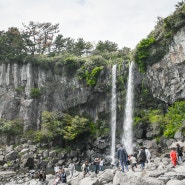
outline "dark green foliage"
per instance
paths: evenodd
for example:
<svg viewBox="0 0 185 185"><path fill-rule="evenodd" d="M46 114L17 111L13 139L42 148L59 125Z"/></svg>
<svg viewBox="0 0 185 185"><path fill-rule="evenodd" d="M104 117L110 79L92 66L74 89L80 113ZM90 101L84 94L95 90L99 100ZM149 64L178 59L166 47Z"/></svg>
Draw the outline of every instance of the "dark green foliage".
<svg viewBox="0 0 185 185"><path fill-rule="evenodd" d="M78 56L83 56L81 55L86 54L90 53L90 51L92 48L93 47L91 43L89 42L86 43L83 39L84 38L80 38L76 40L78 41L76 43L75 41L74 48L74 54Z"/></svg>
<svg viewBox="0 0 185 185"><path fill-rule="evenodd" d="M64 139L69 140L73 140L78 137L82 134L87 133L90 135L93 130L94 132L94 126L93 126L94 124L87 119L76 115L76 116L73 117L67 114L66 114L64 118L64 121L65 125L62 131Z"/></svg>
<svg viewBox="0 0 185 185"><path fill-rule="evenodd" d="M87 84L91 86L97 85L96 84L98 77L98 76L100 72L103 68L104 67L97 67L93 69L90 73L87 71L85 72L84 77L86 81Z"/></svg>
<svg viewBox="0 0 185 185"><path fill-rule="evenodd" d="M106 60L101 56L91 56L93 57L86 58L86 60L82 66L82 67L77 70L77 76L82 80L84 79L88 85L93 86L95 86L99 75L101 71L106 64Z"/></svg>
<svg viewBox="0 0 185 185"><path fill-rule="evenodd" d="M112 42L111 42L107 40L108 41L102 42L104 41L99 41L97 45L96 46L94 53L98 54L106 52L113 52L118 50L118 45L116 43Z"/></svg>
<svg viewBox="0 0 185 185"><path fill-rule="evenodd" d="M184 127L185 121L185 113L184 115L185 109L185 101L179 101L181 102L176 102L170 107L169 108L164 120L165 121L164 136L167 137L173 137L175 133L175 132L180 131L182 131Z"/></svg>
<svg viewBox="0 0 185 185"><path fill-rule="evenodd" d="M20 86L16 88L15 91L19 93L21 93L25 91L25 86Z"/></svg>
<svg viewBox="0 0 185 185"><path fill-rule="evenodd" d="M41 95L42 94L40 89L38 88L31 88L30 90L30 94L31 98L36 99L34 98L39 98Z"/></svg>
<svg viewBox="0 0 185 185"><path fill-rule="evenodd" d="M140 71L141 72L145 72L146 70L147 64L147 60L150 54L150 50L149 50L151 47L155 42L155 38L154 37L150 37L146 39L143 39L137 46L137 47L134 60L136 60L134 61L138 64Z"/></svg>
<svg viewBox="0 0 185 185"><path fill-rule="evenodd" d="M3 62L18 62L23 61L24 58L27 54L26 46L21 34L17 28L11 27L13 28L8 28L10 29L6 32L0 32L0 61Z"/></svg>
<svg viewBox="0 0 185 185"><path fill-rule="evenodd" d="M105 137L109 136L110 132L110 128L109 127L105 122L106 121L100 120L97 122L96 123L94 128L94 132L96 135L96 137Z"/></svg>
<svg viewBox="0 0 185 185"><path fill-rule="evenodd" d="M175 132L179 131L183 131L184 132L185 117L184 113L185 109L185 101L179 101L181 102L176 102L170 107L169 108L167 113L165 115L162 110L156 109L152 110L140 111L140 113L138 112L134 119L134 125L136 128L138 124L141 123L145 123L154 125L160 128L160 134L165 136L166 137L174 137Z"/></svg>
<svg viewBox="0 0 185 185"><path fill-rule="evenodd" d="M19 119L15 119L10 121L2 120L1 118L0 123L0 134L2 134L12 136L17 136L22 134L23 132L23 121Z"/></svg>
<svg viewBox="0 0 185 185"><path fill-rule="evenodd" d="M45 111L42 113L42 117L41 130L35 132L35 137L36 141L45 141L62 140L71 141L83 136L83 134L88 134L89 136L94 133L94 123L91 122L86 118L78 116L72 116L68 114L64 114L53 112L49 112Z"/></svg>

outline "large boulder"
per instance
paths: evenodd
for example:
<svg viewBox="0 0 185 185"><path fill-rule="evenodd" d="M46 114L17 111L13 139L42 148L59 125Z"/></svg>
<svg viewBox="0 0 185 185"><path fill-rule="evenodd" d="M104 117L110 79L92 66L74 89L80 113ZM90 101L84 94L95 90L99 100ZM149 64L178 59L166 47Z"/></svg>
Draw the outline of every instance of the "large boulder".
<svg viewBox="0 0 185 185"><path fill-rule="evenodd" d="M98 178L94 178L89 177L82 179L79 183L79 185L101 185L101 184Z"/></svg>
<svg viewBox="0 0 185 185"><path fill-rule="evenodd" d="M122 172L118 171L117 171L114 177L113 181L113 185L126 185L124 184L129 185L164 185L164 182L156 179L157 178L149 177L143 177L132 175L133 176L129 175L129 176Z"/></svg>
<svg viewBox="0 0 185 185"><path fill-rule="evenodd" d="M104 183L102 182L106 183L105 182L108 183L113 181L114 175L114 170L110 169L106 169L102 174L100 174L99 178L101 183Z"/></svg>
<svg viewBox="0 0 185 185"><path fill-rule="evenodd" d="M16 160L17 156L18 156L18 152L16 151L10 151L9 153L5 155L5 160L8 161Z"/></svg>

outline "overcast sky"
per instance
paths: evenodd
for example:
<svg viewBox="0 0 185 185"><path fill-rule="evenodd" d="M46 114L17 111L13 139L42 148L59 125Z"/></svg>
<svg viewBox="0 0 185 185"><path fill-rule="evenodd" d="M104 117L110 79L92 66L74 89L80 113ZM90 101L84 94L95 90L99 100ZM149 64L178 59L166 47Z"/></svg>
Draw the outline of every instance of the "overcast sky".
<svg viewBox="0 0 185 185"><path fill-rule="evenodd" d="M43 23L44 22L50 22L53 24L59 23L60 33L65 37L70 37L74 39L83 38L86 42L88 41L96 43L100 40L104 41L107 40L117 43L119 48L126 47L134 48L141 39L146 38L148 34L152 31L157 21L157 17L165 18L175 11L175 5L182 0L0 0L0 30L3 30L7 31L9 27L16 27L20 29L23 29L22 23L28 25L30 21Z"/></svg>

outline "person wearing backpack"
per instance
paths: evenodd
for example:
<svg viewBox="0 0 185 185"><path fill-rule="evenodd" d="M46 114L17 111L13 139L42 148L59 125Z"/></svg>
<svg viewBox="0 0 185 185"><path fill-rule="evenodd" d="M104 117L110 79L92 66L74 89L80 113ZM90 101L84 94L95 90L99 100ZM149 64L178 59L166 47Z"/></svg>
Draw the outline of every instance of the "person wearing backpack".
<svg viewBox="0 0 185 185"><path fill-rule="evenodd" d="M183 154L182 147L180 147L180 145L178 143L176 144L177 148L178 161L179 165L181 163L183 163L183 157L182 159Z"/></svg>
<svg viewBox="0 0 185 185"><path fill-rule="evenodd" d="M145 147L141 147L141 152L140 150L138 159L141 165L141 169L144 170L145 166L146 158L147 158L145 150Z"/></svg>
<svg viewBox="0 0 185 185"><path fill-rule="evenodd" d="M117 156L118 154L118 158L120 162L120 164L122 168L122 172L124 172L124 165L126 169L128 172L129 170L128 169L128 165L127 160L128 162L128 156L127 152L125 148L124 149L122 144L121 143L119 150L118 148Z"/></svg>

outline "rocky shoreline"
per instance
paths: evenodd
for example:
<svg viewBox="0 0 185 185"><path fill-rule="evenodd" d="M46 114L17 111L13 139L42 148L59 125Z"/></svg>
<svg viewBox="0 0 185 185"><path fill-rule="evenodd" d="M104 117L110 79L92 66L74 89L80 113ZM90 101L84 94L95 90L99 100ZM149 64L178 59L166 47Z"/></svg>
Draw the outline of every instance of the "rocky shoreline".
<svg viewBox="0 0 185 185"><path fill-rule="evenodd" d="M157 157L153 158L150 164L146 163L146 167L144 171L142 171L139 164L134 173L129 165L129 172L123 172L115 167L111 169L105 169L104 171L100 171L97 176L92 170L84 179L81 171L75 171L74 176L71 180L69 177L69 172L66 167L67 180L66 184L71 185L125 185L123 184L132 185L185 185L185 162L179 164L174 168L172 168L172 165L168 155L163 155L163 157ZM45 182L39 181L39 179L32 179L26 171L22 172L6 171L0 171L0 184L3 185L20 185L18 184L25 185L55 185L54 181L55 177L53 174L48 174Z"/></svg>
<svg viewBox="0 0 185 185"><path fill-rule="evenodd" d="M68 180L66 184L73 185L123 185L121 184L133 185L185 185L185 162L176 166L176 168L172 168L169 154L171 146L176 146L177 140L173 139L166 140L157 144L155 140L149 140L137 139L136 146L142 145L148 147L153 156L150 164L146 163L146 167L144 171L142 171L139 164L136 172L132 172L130 165L129 168L129 172L124 173L119 170L115 166L111 166L110 158L106 157L108 152L99 153L102 148L104 152L109 147L109 143L101 138L96 140L92 146L85 145L87 150L79 150L77 148L68 152L64 150L62 151L57 151L57 149L52 148L46 148L45 145L38 144L36 145L28 141L16 146L8 145L0 148L0 185L34 185L38 184L49 185L54 185L54 173L50 173L51 171L47 173L47 177L45 182L42 182L37 179L30 178L29 171L32 169L38 170L42 166L48 169L53 169L56 164L59 166L63 166L66 170ZM100 156L105 160L104 165L109 167L102 172L101 172L96 176L93 170L93 164L91 167L91 174L84 178L79 168L76 168L75 174L73 179L69 179L69 172L67 168L71 158L72 158L76 166L80 167L84 160L88 159L91 164L96 156ZM179 142L181 146L185 146L185 142Z"/></svg>

